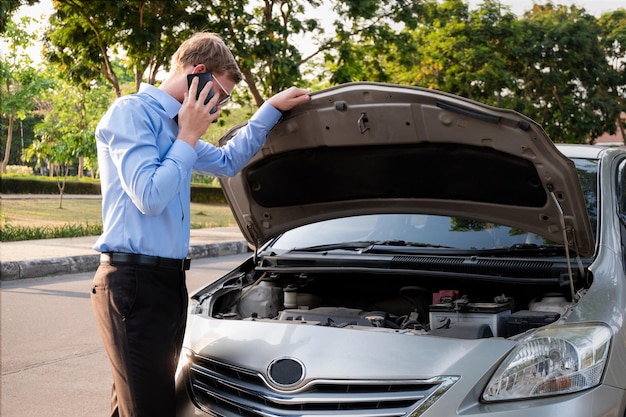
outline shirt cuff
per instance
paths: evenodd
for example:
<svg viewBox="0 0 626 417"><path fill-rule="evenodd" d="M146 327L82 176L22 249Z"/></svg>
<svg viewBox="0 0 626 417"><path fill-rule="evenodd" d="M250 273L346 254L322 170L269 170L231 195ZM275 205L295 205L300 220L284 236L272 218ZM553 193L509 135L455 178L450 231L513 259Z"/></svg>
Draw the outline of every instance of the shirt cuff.
<svg viewBox="0 0 626 417"><path fill-rule="evenodd" d="M250 119L258 122L270 129L274 127L282 117L282 112L274 107L270 103L266 101L262 105L254 114Z"/></svg>
<svg viewBox="0 0 626 417"><path fill-rule="evenodd" d="M197 159L197 154L196 150L187 143L179 139L173 141L172 145L167 154L167 157L174 160L180 161L183 165L191 167Z"/></svg>

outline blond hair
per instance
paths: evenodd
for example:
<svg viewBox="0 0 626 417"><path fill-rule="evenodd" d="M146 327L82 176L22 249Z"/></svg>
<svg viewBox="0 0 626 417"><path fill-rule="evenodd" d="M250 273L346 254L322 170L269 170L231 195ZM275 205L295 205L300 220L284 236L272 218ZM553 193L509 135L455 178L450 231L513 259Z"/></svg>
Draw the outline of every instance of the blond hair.
<svg viewBox="0 0 626 417"><path fill-rule="evenodd" d="M172 69L176 70L188 65L195 65L204 64L209 72L220 74L226 74L234 83L239 83L243 77L234 57L232 53L220 36L214 33L206 32L198 32L182 43L172 58Z"/></svg>

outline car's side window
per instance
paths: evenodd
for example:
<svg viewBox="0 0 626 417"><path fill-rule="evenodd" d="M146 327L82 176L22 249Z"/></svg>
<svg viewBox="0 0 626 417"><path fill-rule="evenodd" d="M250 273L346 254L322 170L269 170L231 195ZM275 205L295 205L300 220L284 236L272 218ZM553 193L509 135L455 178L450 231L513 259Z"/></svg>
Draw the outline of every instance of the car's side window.
<svg viewBox="0 0 626 417"><path fill-rule="evenodd" d="M626 160L623 160L620 164L618 168L616 190L617 188L617 205L618 215L621 221L623 228L626 224Z"/></svg>
<svg viewBox="0 0 626 417"><path fill-rule="evenodd" d="M584 159L574 159L582 189L586 204L587 211L594 235L595 236L597 232L598 216L598 160Z"/></svg>
<svg viewBox="0 0 626 417"><path fill-rule="evenodd" d="M621 250L622 254L622 261L623 267L626 272L626 160L622 160L619 165L616 178L617 204L617 212L620 223Z"/></svg>

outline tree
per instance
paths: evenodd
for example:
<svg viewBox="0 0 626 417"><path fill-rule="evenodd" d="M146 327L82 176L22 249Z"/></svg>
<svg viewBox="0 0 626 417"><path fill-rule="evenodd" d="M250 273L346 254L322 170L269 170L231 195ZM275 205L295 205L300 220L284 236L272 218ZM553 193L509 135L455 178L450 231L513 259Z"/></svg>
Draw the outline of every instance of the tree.
<svg viewBox="0 0 626 417"><path fill-rule="evenodd" d="M626 10L622 9L603 14L599 20L599 24L602 31L601 42L607 56L611 70L611 79L607 84L610 91L614 93L619 103L620 113L626 113ZM620 133L625 144L626 144L626 127L619 114L615 124ZM610 129L608 133L614 133Z"/></svg>
<svg viewBox="0 0 626 417"><path fill-rule="evenodd" d="M141 81L156 82L159 71L169 69L169 58L182 40L197 30L218 32L223 37L237 58L248 90L236 89L238 103L260 105L266 97L293 84L303 84L304 66L323 54L327 66L318 70L318 82L324 85L363 80L401 83L435 88L488 103L517 110L533 118L543 125L554 140L561 142L584 142L604 132L613 130L620 110L624 110L624 18L620 11L598 20L580 8L538 4L521 18L515 16L497 0L485 0L473 11L464 0L251 0L208 2L197 0L114 0L110 1L54 0L55 9L47 39L47 55L72 82L87 85L94 80L107 79L118 96L124 93L120 79L131 69L135 90ZM330 4L335 17L333 34L327 34L318 21L307 17L307 8ZM304 58L294 40L305 33L316 42L317 49Z"/></svg>
<svg viewBox="0 0 626 417"><path fill-rule="evenodd" d="M39 1L37 0L3 0L0 3L0 34L4 33L13 14L16 10L22 6L27 5L32 5Z"/></svg>
<svg viewBox="0 0 626 417"><path fill-rule="evenodd" d="M394 82L394 67L401 61L411 56L416 49L408 33L399 31L401 27L414 28L418 17L424 13L425 3L406 0L393 0L382 2L375 0L341 0L336 2L334 9L338 16L334 23L336 32L335 39L324 42L320 48L324 50L326 64L331 73L330 84L337 84L354 81L371 81Z"/></svg>
<svg viewBox="0 0 626 417"><path fill-rule="evenodd" d="M25 149L22 155L22 161L26 163L33 163L34 168L43 174L46 162L51 154L50 144L44 140L40 139L36 139Z"/></svg>
<svg viewBox="0 0 626 417"><path fill-rule="evenodd" d="M31 65L32 61L25 50L33 43L34 35L25 29L31 19L25 17L19 22L15 23L11 21L7 23L6 30L0 41L6 44L7 54L0 56L0 115L7 120L7 138L4 155L1 165L1 172L6 174L6 167L9 161L13 136L14 124L16 120L23 120L38 107L40 92L48 86L48 81L39 74Z"/></svg>
<svg viewBox="0 0 626 417"><path fill-rule="evenodd" d="M67 177L69 173L70 168L75 160L77 155L75 149L71 146L71 142L76 138L70 136L69 140L61 140L53 142L51 146L52 152L50 156L50 163L56 179L59 192L59 209L63 208L62 206L65 186Z"/></svg>
<svg viewBox="0 0 626 417"><path fill-rule="evenodd" d="M93 133L98 122L113 98L111 91L107 86L94 83L87 88L77 87L63 79L57 79L55 85L44 98L48 103L50 109L46 114L43 121L36 126L35 132L41 139L29 148L28 155L37 158L36 165L40 166L44 159L49 161L56 177L60 195L60 207L61 209L66 178L72 166L77 166L77 177L82 177L86 161L92 174L97 171L97 151Z"/></svg>
<svg viewBox="0 0 626 417"><path fill-rule="evenodd" d="M615 122L619 113L619 108L614 83L607 56L600 42L602 31L595 18L577 7L555 6L550 3L544 5L534 5L533 10L527 13L521 25L524 43L519 55L511 56L509 61L523 84L513 93L518 98L515 109L531 117L543 126L552 139L557 142L583 143L607 131L615 131Z"/></svg>
<svg viewBox="0 0 626 417"><path fill-rule="evenodd" d="M344 24L345 30L340 30L338 36L343 39L336 55L331 50L327 54L327 65L333 70L333 82L342 82L362 80L389 82L434 88L496 105L501 104L502 91L508 91L516 78L507 65L505 52L516 37L516 16L496 0L486 0L475 10L469 10L468 4L461 0L427 1L407 3L401 1L389 2L343 2L349 5L356 4L360 6L339 13L354 24ZM369 12L361 9L370 3Z"/></svg>
<svg viewBox="0 0 626 417"><path fill-rule="evenodd" d="M106 85L94 83L87 88L76 87L64 79L58 78L54 90L44 97L49 103L50 109L45 116L42 122L36 126L36 132L39 136L48 138L55 145L61 142L67 143L72 150L74 156L78 159L77 176L82 177L85 159L94 162L97 158L97 152L94 137L94 132L100 119L113 99L110 89ZM95 172L98 166L90 165L91 172ZM53 155L56 147L52 146Z"/></svg>
<svg viewBox="0 0 626 417"><path fill-rule="evenodd" d="M459 0L448 0L443 2L425 2L421 15L417 17L415 27L403 30L406 36L396 48L397 53L387 57L385 67L389 69L393 82L429 87L449 92L494 105L501 105L502 92L511 88L514 76L507 67L505 52L515 37L515 16L505 7L493 0L486 0L478 9L470 11L465 3Z"/></svg>
<svg viewBox="0 0 626 417"><path fill-rule="evenodd" d="M54 0L55 11L46 40L46 56L52 62L60 65L62 70L72 81L85 84L102 76L112 85L118 96L122 94L117 72L112 64L113 56L122 57L133 70L136 89L142 80L153 84L159 71L169 70L169 59L182 40L197 31L210 31L220 33L237 58L252 98L257 106L264 102L262 98L301 81L300 65L304 60L297 49L290 41L294 35L321 30L316 20L306 18L304 5L318 6L321 0L280 0L217 2L209 3L197 0L120 0L106 1Z"/></svg>
<svg viewBox="0 0 626 417"><path fill-rule="evenodd" d="M209 22L224 38L237 58L250 94L257 108L264 102L264 97L269 96L287 87L298 83L301 78L300 65L303 59L298 50L290 41L291 37L297 34L318 31L318 22L312 19L305 19L304 1L290 0L267 0L263 1L220 2L207 9ZM320 2L316 0L308 0L312 6L317 6Z"/></svg>
<svg viewBox="0 0 626 417"><path fill-rule="evenodd" d="M147 73L147 82L154 83L158 72L169 65L168 60L180 43L180 39L188 36L194 31L198 30L206 21L192 1L186 0L119 0L103 1L81 0L54 0L55 13L51 16L50 25L46 38L46 56L51 62L59 65L70 79L76 83L88 84L91 80L103 77L109 82L118 96L122 95L118 74L113 64L115 57L122 57L135 74L135 92Z"/></svg>
<svg viewBox="0 0 626 417"><path fill-rule="evenodd" d="M496 0L486 0L471 12L462 0L426 0L405 13L413 16L412 25L404 19L404 25L394 37L392 31L382 31L379 24L360 32L354 28L338 32L347 39L337 50L337 55L328 52L334 82L343 82L365 79L423 86L456 94L487 103L520 111L539 122L556 142L584 143L605 132L615 131L615 122L624 106L626 83L624 79L624 24L620 13L613 14L600 26L597 19L576 7L555 6L550 3L542 6L537 5L520 20ZM382 16L380 10L372 6L373 16ZM390 14L394 21L399 21L398 14ZM357 3L365 7L369 0ZM354 16L367 16L361 11Z"/></svg>

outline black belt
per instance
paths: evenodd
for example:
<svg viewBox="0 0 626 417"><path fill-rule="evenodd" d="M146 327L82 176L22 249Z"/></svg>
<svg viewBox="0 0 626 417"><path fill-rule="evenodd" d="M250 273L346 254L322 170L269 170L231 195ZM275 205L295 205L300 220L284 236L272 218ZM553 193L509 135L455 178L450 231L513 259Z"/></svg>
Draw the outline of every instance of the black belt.
<svg viewBox="0 0 626 417"><path fill-rule="evenodd" d="M108 265L124 264L141 265L154 267L167 268L181 270L190 270L190 258L182 259L167 258L137 254L112 252L114 253L102 253L100 256L100 263L110 264Z"/></svg>

